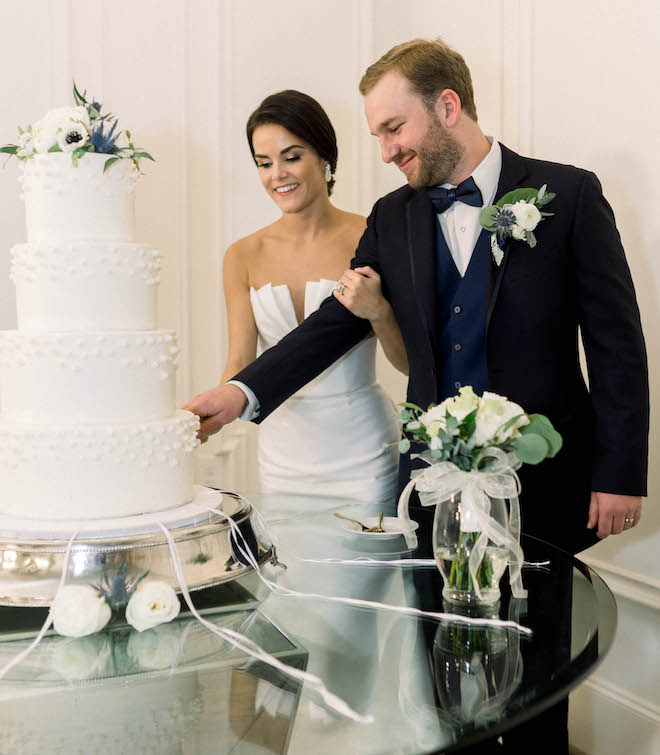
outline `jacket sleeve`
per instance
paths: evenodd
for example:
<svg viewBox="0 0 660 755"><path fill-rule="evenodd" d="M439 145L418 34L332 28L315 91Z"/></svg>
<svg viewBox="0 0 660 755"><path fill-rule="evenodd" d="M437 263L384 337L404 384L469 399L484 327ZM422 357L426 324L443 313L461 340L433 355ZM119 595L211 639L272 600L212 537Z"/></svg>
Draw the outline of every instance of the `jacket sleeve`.
<svg viewBox="0 0 660 755"><path fill-rule="evenodd" d="M572 233L572 245L575 261L580 326L587 363L591 399L594 416L592 490L627 495L647 495L649 399L647 357L634 286L611 208L603 196L600 183L594 173L587 173L580 189Z"/></svg>
<svg viewBox="0 0 660 755"><path fill-rule="evenodd" d="M288 398L331 365L371 332L370 321L355 316L331 295L323 301L320 307L277 344L266 351L257 359L232 378L248 386L259 400L259 415L253 420L258 424ZM377 202L367 220L367 227L361 238L350 267L370 266L380 273L376 227Z"/></svg>

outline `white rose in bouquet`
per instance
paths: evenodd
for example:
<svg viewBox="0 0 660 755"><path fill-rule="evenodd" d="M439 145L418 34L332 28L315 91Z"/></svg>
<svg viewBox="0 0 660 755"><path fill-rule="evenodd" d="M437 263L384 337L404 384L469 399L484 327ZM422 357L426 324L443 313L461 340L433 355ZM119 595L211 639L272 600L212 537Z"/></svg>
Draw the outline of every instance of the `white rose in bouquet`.
<svg viewBox="0 0 660 755"><path fill-rule="evenodd" d="M39 123L46 122L50 122L56 124L59 129L66 123L70 121L81 123L89 130L91 122L87 108L80 106L64 106L49 110L44 117Z"/></svg>
<svg viewBox="0 0 660 755"><path fill-rule="evenodd" d="M507 439L519 436L519 428L529 424L529 420L520 406L497 394L489 392L484 392L481 398L476 416L475 442L477 447L483 447L493 443L504 443ZM520 415L519 420L515 422L505 430L501 429L508 421Z"/></svg>
<svg viewBox="0 0 660 755"><path fill-rule="evenodd" d="M171 621L177 616L180 610L179 600L173 588L165 582L153 580L141 583L131 597L126 608L126 619L128 623L140 632L163 623Z"/></svg>
<svg viewBox="0 0 660 755"><path fill-rule="evenodd" d="M131 633L128 640L127 653L131 660L143 669L154 670L168 668L174 665L178 660L180 652L180 640L181 634L175 625L153 627L144 632L136 631Z"/></svg>
<svg viewBox="0 0 660 755"><path fill-rule="evenodd" d="M459 395L451 398L447 401L447 410L449 414L461 422L479 406L479 398L474 392L471 386L465 386L459 389Z"/></svg>
<svg viewBox="0 0 660 755"><path fill-rule="evenodd" d="M112 647L107 635L94 635L78 638L60 638L56 640L53 650L51 664L52 668L63 677L70 680L107 676L112 673Z"/></svg>
<svg viewBox="0 0 660 755"><path fill-rule="evenodd" d="M66 585L58 590L51 607L54 629L58 634L71 637L82 637L100 631L108 622L111 616L111 610L105 598L95 589L90 585Z"/></svg>
<svg viewBox="0 0 660 755"><path fill-rule="evenodd" d="M514 204L509 206L516 219L516 224L522 229L526 231L534 231L542 218L541 213L534 203L527 202L522 199Z"/></svg>

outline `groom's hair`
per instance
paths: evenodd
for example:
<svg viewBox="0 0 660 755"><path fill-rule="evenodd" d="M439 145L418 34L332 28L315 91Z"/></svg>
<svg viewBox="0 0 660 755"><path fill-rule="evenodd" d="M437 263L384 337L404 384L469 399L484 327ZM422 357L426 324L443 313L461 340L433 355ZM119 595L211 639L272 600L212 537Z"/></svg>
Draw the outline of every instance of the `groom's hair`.
<svg viewBox="0 0 660 755"><path fill-rule="evenodd" d="M463 57L439 38L434 40L415 39L395 46L367 69L359 84L359 91L364 97L386 73L394 70L408 80L414 92L420 95L429 112L433 112L437 99L443 90L450 89L456 92L460 99L463 111L476 122L477 114L470 71Z"/></svg>
<svg viewBox="0 0 660 755"><path fill-rule="evenodd" d="M249 146L254 160L253 133L258 126L272 124L281 126L310 145L320 157L330 163L331 173L335 174L338 157L338 149L335 131L330 120L322 106L312 97L296 90L286 90L267 96L250 116L246 125L246 133ZM334 176L327 184L328 194L331 194L335 181Z"/></svg>

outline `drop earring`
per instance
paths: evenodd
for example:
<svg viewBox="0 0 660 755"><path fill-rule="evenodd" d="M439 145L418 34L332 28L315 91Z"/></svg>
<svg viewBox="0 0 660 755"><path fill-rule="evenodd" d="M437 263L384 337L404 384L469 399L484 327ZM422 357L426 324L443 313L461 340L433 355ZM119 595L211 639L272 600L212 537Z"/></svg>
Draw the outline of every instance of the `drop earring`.
<svg viewBox="0 0 660 755"><path fill-rule="evenodd" d="M325 179L328 183L332 180L332 176L331 167L329 163L325 163Z"/></svg>

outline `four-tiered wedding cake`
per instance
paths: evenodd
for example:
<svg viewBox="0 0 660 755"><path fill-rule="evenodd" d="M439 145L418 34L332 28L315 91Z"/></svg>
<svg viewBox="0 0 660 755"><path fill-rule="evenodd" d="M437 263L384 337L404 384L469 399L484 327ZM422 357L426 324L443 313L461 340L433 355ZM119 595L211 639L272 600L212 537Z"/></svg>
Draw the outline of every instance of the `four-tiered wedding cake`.
<svg viewBox="0 0 660 755"><path fill-rule="evenodd" d="M24 162L23 186L28 241L12 248L11 276L16 286L18 330L0 332L0 513L25 520L70 520L110 518L171 509L192 499L192 456L199 424L197 416L175 408L175 374L178 352L175 332L156 329L156 289L159 279L161 253L134 240L134 189L138 174L133 160L119 159L104 170L108 155L89 152L76 162L68 153L36 154Z"/></svg>

